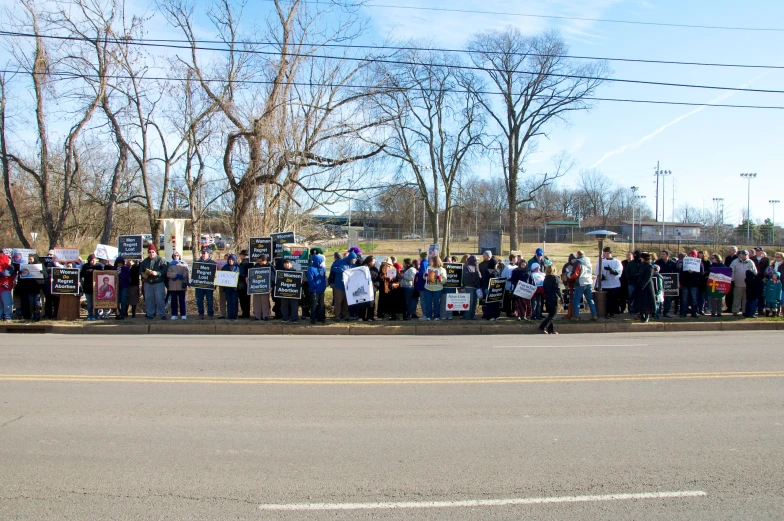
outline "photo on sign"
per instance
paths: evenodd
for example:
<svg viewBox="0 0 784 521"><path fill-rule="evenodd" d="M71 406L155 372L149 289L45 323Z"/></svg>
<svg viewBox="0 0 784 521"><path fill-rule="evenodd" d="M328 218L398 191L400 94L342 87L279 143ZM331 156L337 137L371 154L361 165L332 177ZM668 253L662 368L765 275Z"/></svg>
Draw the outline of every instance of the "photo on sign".
<svg viewBox="0 0 784 521"><path fill-rule="evenodd" d="M525 299L532 299L536 291L537 286L520 281L519 280L513 292L514 295Z"/></svg>
<svg viewBox="0 0 784 521"><path fill-rule="evenodd" d="M51 281L52 295L78 295L80 286L80 276L79 269L71 268L55 268L57 267L51 269Z"/></svg>
<svg viewBox="0 0 784 521"><path fill-rule="evenodd" d="M106 260L111 262L115 261L118 255L118 248L113 247L108 245L98 244L95 249L94 254L98 260Z"/></svg>
<svg viewBox="0 0 784 521"><path fill-rule="evenodd" d="M32 249L18 248L14 248L11 261L15 264L28 264L30 255L35 255L37 254L36 250Z"/></svg>
<svg viewBox="0 0 784 521"><path fill-rule="evenodd" d="M347 301L349 306L361 303L373 301L375 296L374 294L370 272L367 266L363 266L343 271L343 278Z"/></svg>
<svg viewBox="0 0 784 521"><path fill-rule="evenodd" d="M445 295L446 301L445 305L448 311L467 311L470 307L471 299L471 295L468 293L450 293Z"/></svg>
<svg viewBox="0 0 784 521"><path fill-rule="evenodd" d="M215 280L214 282L215 286L233 288L237 288L239 281L239 272L227 271L217 271L215 276Z"/></svg>
<svg viewBox="0 0 784 521"><path fill-rule="evenodd" d="M200 289L206 289L210 290L214 289L214 282L217 271L217 266L215 263L207 262L194 262L192 271L191 272L191 286Z"/></svg>
<svg viewBox="0 0 784 521"><path fill-rule="evenodd" d="M440 248L438 244L430 244L428 250L428 259L429 259L435 256L439 256L439 254Z"/></svg>
<svg viewBox="0 0 784 521"><path fill-rule="evenodd" d="M393 267L388 267L386 270L386 278L389 280L394 280L397 276L397 269Z"/></svg>
<svg viewBox="0 0 784 521"><path fill-rule="evenodd" d="M269 294L271 291L271 276L272 272L271 267L263 267L259 268L252 268L248 269L248 278L247 291L248 295L259 294Z"/></svg>
<svg viewBox="0 0 784 521"><path fill-rule="evenodd" d="M43 268L42 264L21 264L19 274L19 279L37 279L42 280L44 277L43 272Z"/></svg>
<svg viewBox="0 0 784 521"><path fill-rule="evenodd" d="M94 308L116 308L118 296L118 273L113 271L93 271L93 302Z"/></svg>
<svg viewBox="0 0 784 521"><path fill-rule="evenodd" d="M274 298L300 299L302 295L303 277L302 272L297 271L277 270L275 274Z"/></svg>

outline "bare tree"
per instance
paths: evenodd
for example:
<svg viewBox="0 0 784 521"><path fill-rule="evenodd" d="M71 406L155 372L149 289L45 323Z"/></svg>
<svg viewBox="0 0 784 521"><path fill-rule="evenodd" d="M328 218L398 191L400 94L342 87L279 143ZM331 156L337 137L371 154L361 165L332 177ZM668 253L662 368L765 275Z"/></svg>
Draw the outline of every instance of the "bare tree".
<svg viewBox="0 0 784 521"><path fill-rule="evenodd" d="M547 125L554 120L565 120L570 112L589 109L590 98L609 71L605 62L593 62L581 65L568 58L568 49L562 38L554 32L527 38L518 29L510 27L502 31L495 30L476 34L468 47L474 64L486 72L501 101L496 96L484 95L479 99L500 130L495 145L500 153L507 193L511 249L517 249L519 241L518 206L531 200L537 191L536 187L526 195L520 195L520 176L524 171L524 163L528 148L537 137L547 136ZM539 189L552 182L555 175L546 175L540 179Z"/></svg>
<svg viewBox="0 0 784 521"><path fill-rule="evenodd" d="M460 62L451 55L432 51L408 51L405 65L382 70L389 87L376 96L379 110L389 122L390 134L386 142L385 153L404 164L413 174L415 183L422 195L433 233L433 243L441 242L441 251L448 254L450 250L451 225L454 208L455 183L467 162L482 143L484 123L484 112L475 93L482 89L474 75L459 68ZM443 234L440 229L441 197L443 192L444 219Z"/></svg>
<svg viewBox="0 0 784 521"><path fill-rule="evenodd" d="M25 248L29 248L30 245L25 235L14 198L11 183L11 168L7 148L7 141L6 137L7 123L6 114L7 100L6 93L7 77L5 73L0 73L0 167L2 167L3 183L6 203L10 214L14 230L18 238Z"/></svg>

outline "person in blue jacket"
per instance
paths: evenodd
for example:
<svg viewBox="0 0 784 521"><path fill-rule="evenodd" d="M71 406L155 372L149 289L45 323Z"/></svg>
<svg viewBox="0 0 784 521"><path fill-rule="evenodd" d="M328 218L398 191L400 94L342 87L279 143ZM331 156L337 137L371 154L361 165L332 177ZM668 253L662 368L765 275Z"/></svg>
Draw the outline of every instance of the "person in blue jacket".
<svg viewBox="0 0 784 521"><path fill-rule="evenodd" d="M355 252L350 252L347 256L340 260L336 260L332 265L330 272L329 278L334 281L333 293L334 303L334 317L337 322L349 319L349 312L344 283L343 282L343 271L350 268L356 262L357 256Z"/></svg>
<svg viewBox="0 0 784 521"><path fill-rule="evenodd" d="M319 253L311 256L311 263L307 273L307 280L309 288L310 316L310 323L315 324L317 319L320 323L324 323L326 319L325 310L324 295L327 285L327 281L325 263L325 257Z"/></svg>

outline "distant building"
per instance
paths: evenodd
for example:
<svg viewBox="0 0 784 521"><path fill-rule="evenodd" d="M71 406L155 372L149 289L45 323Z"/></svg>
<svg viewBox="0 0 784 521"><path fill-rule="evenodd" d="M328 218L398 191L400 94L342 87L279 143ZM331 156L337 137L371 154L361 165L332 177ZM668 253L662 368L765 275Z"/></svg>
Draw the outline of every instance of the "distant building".
<svg viewBox="0 0 784 521"><path fill-rule="evenodd" d="M694 241L700 238L702 226L701 224L688 223L666 222L642 221L640 222L635 222L634 231L636 241L648 241L652 242L661 241ZM621 233L623 240L630 240L632 233L632 225L631 221L621 221ZM662 236L662 227L664 233Z"/></svg>

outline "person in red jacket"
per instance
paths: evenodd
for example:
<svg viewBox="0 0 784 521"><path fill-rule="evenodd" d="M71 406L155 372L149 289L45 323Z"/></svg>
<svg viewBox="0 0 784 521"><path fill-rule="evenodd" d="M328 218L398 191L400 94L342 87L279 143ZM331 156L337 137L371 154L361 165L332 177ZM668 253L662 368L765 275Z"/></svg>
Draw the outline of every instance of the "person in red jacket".
<svg viewBox="0 0 784 521"><path fill-rule="evenodd" d="M10 322L13 314L13 290L16 277L16 273L10 258L7 254L0 252L0 302L2 305L2 320L6 322Z"/></svg>

